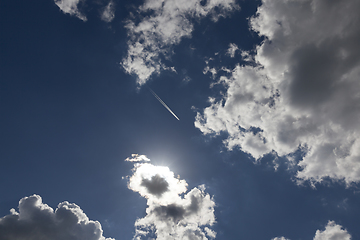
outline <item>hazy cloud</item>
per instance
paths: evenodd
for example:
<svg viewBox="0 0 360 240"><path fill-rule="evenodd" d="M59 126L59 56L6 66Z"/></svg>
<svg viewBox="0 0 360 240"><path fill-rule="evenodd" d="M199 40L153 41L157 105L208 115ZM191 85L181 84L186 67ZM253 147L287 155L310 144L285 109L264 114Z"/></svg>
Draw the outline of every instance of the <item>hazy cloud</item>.
<svg viewBox="0 0 360 240"><path fill-rule="evenodd" d="M73 15L84 21L88 21L87 20L86 16L79 11L78 6L81 1L82 0L54 0L55 4L65 13L67 13L71 15Z"/></svg>
<svg viewBox="0 0 360 240"><path fill-rule="evenodd" d="M104 238L101 224L97 221L90 220L77 204L65 201L59 204L55 211L46 204L42 203L42 198L38 195L34 195L22 198L19 203L19 213L15 209L11 209L11 214L0 218L0 239L5 240L37 240L41 239L62 240L114 240L113 238Z"/></svg>
<svg viewBox="0 0 360 240"><path fill-rule="evenodd" d="M231 44L230 42L229 47L227 51L227 55L228 55L232 58L236 57L235 56L236 51L239 50L238 46L236 44L232 43Z"/></svg>
<svg viewBox="0 0 360 240"><path fill-rule="evenodd" d="M153 73L158 73L162 70L171 69L160 61L162 57L169 59L173 53L172 46L178 44L182 38L186 37L190 38L194 27L192 20L210 16L215 22L220 17L238 8L234 0L225 0L221 1L215 0L209 0L204 4L199 0L190 1L184 0L146 0L144 4L138 8L138 14L132 19L130 19L126 25L128 32L129 39L127 56L123 59L121 64L127 73L136 75L137 82L140 86L146 82Z"/></svg>
<svg viewBox="0 0 360 240"><path fill-rule="evenodd" d="M173 240L188 239L199 240L212 239L216 237L216 232L208 228L215 223L214 207L215 203L209 194L205 193L205 187L202 185L187 192L187 182L174 177L174 173L170 171L168 167L156 166L149 163L137 163L133 169L134 173L129 179L128 188L138 193L147 199L146 217L137 220L135 224L136 232L134 239L142 239L151 234L155 234L157 240Z"/></svg>
<svg viewBox="0 0 360 240"><path fill-rule="evenodd" d="M360 181L360 81L360 46L359 1L294 0L290 1L285 0L277 1L263 0L254 17L250 20L251 28L265 39L258 47L253 57L249 57L248 52L243 52L243 58L247 58L250 64L243 66L239 65L219 78L219 83L224 85L226 92L220 100L216 101L210 97L210 106L197 114L195 125L205 134L219 135L222 131L229 134L224 143L230 150L237 146L257 159L271 153L286 157L300 149L307 154L298 164L299 170L296 175L299 181L308 180L320 183L326 176L336 180L344 180L348 183Z"/></svg>
<svg viewBox="0 0 360 240"><path fill-rule="evenodd" d="M102 20L109 23L110 22L115 18L115 5L113 1L110 1L107 5L103 10L101 14L101 20Z"/></svg>

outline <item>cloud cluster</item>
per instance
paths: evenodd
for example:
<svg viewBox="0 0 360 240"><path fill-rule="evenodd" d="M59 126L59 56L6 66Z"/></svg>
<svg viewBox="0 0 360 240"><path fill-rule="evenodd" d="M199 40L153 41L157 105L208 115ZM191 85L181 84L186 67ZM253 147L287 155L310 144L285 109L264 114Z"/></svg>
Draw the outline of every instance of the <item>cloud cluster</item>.
<svg viewBox="0 0 360 240"><path fill-rule="evenodd" d="M347 184L360 181L360 44L360 14L360 2L355 0L343 1L311 0L281 0L277 1L263 0L255 16L250 19L250 28L265 38L257 48L255 55L247 60L254 58L254 62L244 65L238 65L233 69L228 69L218 80L227 89L221 100L210 99L210 106L197 114L195 125L205 134L218 135L224 131L229 136L223 141L230 150L237 146L258 160L266 154L272 153L290 159L291 154L300 149L307 155L298 163L299 169L296 176L301 181L308 180L314 183L320 182L324 179L344 180Z"/></svg>
<svg viewBox="0 0 360 240"><path fill-rule="evenodd" d="M127 56L123 59L121 64L127 73L136 75L137 79L137 83L141 86L145 83L153 73L160 73L161 70L171 69L161 62L162 57L168 59L172 54L172 46L178 44L182 38L186 37L190 38L194 27L191 21L194 19L200 19L209 15L215 21L220 17L238 8L234 0L210 0L206 1L196 0L191 1L183 0L146 0L144 4L139 7L138 11L140 20L136 19L129 20L126 26L130 40L128 42L128 49Z"/></svg>
<svg viewBox="0 0 360 240"><path fill-rule="evenodd" d="M313 239L314 240L351 240L351 235L346 231L348 230L344 230L342 226L337 224L333 221L329 221L325 228L325 230L321 231L322 230L317 230ZM291 240L284 237L275 237L277 238L273 238L272 240Z"/></svg>
<svg viewBox="0 0 360 240"><path fill-rule="evenodd" d="M141 239L152 234L154 234L158 240L169 240L186 239L199 240L214 239L217 234L209 228L215 223L214 207L215 203L209 194L205 193L205 187L202 185L187 192L187 185L186 181L175 178L174 174L168 167L156 166L149 163L136 163L133 171L133 175L129 178L128 187L147 199L146 217L137 220L135 224L136 230L134 239Z"/></svg>
<svg viewBox="0 0 360 240"><path fill-rule="evenodd" d="M38 195L32 195L32 196L22 198L19 203L19 213L15 209L11 209L11 214L0 218L0 239L5 240L37 240L41 239L64 240L115 240L111 238L104 238L100 222L90 220L77 204L65 201L59 204L55 211L46 204L42 203L42 198Z"/></svg>

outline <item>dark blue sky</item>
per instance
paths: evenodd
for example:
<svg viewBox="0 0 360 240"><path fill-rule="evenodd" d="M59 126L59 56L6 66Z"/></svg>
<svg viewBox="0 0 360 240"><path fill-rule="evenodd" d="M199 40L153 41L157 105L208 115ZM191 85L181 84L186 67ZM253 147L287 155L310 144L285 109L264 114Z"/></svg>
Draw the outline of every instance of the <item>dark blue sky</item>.
<svg viewBox="0 0 360 240"><path fill-rule="evenodd" d="M360 220L360 197L357 183L360 178L358 173L348 172L348 178L335 171L335 175L319 173L321 181L314 180L316 175L295 175L311 163L297 166L306 153L281 152L276 144L257 161L256 152L238 144L231 150L222 142L235 136L230 127L218 130L215 125L206 125L214 131L210 135L194 126L195 118L211 105L209 96L225 105L233 93L227 91L231 84L209 86L220 80L221 75L236 81L232 71L238 64L251 66L239 52L232 59L226 52L231 42L254 56L256 47L261 45L265 37L250 29L249 17L254 16L261 1L237 1L242 10L234 10L214 23L211 14L197 18L184 14L194 26L190 37L181 37L177 44L163 45L164 50L172 49L172 55L160 54L157 60L170 67L174 65L176 72L161 69L160 74L153 73L140 87L136 73L128 74L122 65L129 49L132 31L124 27L127 21L143 21L146 14L151 17L154 12L141 13L138 9L143 1L115 1L115 18L109 23L100 20L99 13L109 1L86 1L81 10L88 20L83 21L73 15L65 14L52 0L30 1L0 1L0 217L8 215L11 208L17 209L20 199L35 194L41 196L44 203L55 209L60 202L76 203L90 219L101 223L104 236L119 239L130 239L134 236L136 219L146 216L146 199L128 189L126 176L132 176L133 163L123 161L133 153L143 154L151 159L151 164L165 166L187 182L189 190L204 183L216 206L214 214L217 222L211 227L217 234L216 239L271 239L282 236L291 239L313 239L317 230L324 231L329 221L334 221L349 233L353 239L360 239L358 224ZM145 85L149 86L179 117L179 122L157 101ZM358 123L347 125L333 116L334 122L348 131L357 128ZM210 67L216 68L216 77L203 73L208 58ZM299 146L311 146L311 140L301 138ZM352 35L343 44L356 40L357 27ZM354 71L341 68L338 73L352 75ZM240 133L245 128L241 119L236 127ZM269 57L272 52L264 48L262 57ZM278 159L279 167L274 171L274 159ZM312 124L319 126L317 114ZM260 132L266 133L271 127L264 127ZM305 180L301 186L297 184L296 179ZM295 63L296 52L289 59ZM329 157L315 163L322 165ZM305 127L300 130L308 133L310 128ZM355 63L359 55L354 49ZM264 142L270 142L269 132ZM312 159L321 159L320 153ZM296 157L290 161L289 153ZM222 65L231 71L221 70ZM321 138L321 134L315 135L314 139ZM287 74L292 75L291 65ZM280 96L287 96L284 89ZM276 64L263 65L268 68ZM358 129L352 136L357 137ZM359 158L354 152L354 160ZM354 163L353 169L359 166ZM254 123L254 127L262 128Z"/></svg>

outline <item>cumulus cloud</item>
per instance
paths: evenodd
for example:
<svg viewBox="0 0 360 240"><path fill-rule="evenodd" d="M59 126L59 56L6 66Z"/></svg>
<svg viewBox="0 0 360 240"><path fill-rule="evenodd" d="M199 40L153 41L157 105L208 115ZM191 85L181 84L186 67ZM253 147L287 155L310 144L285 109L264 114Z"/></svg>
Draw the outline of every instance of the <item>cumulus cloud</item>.
<svg viewBox="0 0 360 240"><path fill-rule="evenodd" d="M248 58L249 64L237 66L219 78L219 83L224 85L226 92L220 100L210 99L210 106L197 114L195 124L204 134L217 135L223 132L228 133L228 137L223 141L230 151L236 146L256 159L260 159L266 154L272 153L287 158L300 149L306 154L298 164L299 169L296 176L300 182L306 180L317 183L327 178L344 181L349 184L360 180L360 44L360 14L360 2L355 0L347 1L303 0L283 0L277 1L263 0L255 16L250 19L250 28L265 38L257 48L254 56ZM243 52L245 57L249 53Z"/></svg>
<svg viewBox="0 0 360 240"><path fill-rule="evenodd" d="M0 239L5 240L33 240L41 239L64 240L114 240L113 238L104 238L101 224L97 221L89 220L86 214L76 204L65 201L59 204L55 211L50 207L42 202L42 198L38 195L34 195L22 198L19 203L19 213L15 209L11 209L11 214L0 218Z"/></svg>
<svg viewBox="0 0 360 240"><path fill-rule="evenodd" d="M337 225L334 221L329 221L324 231L317 230L315 235L314 240L351 240L351 235L347 232L346 228L345 231L341 225Z"/></svg>
<svg viewBox="0 0 360 240"><path fill-rule="evenodd" d="M133 175L129 177L128 188L138 193L147 199L146 217L137 220L135 224L136 230L134 239L144 239L148 235L155 234L157 240L171 240L186 239L199 240L214 239L217 233L210 228L215 222L214 208L215 204L214 200L206 193L203 185L196 187L187 192L187 185L186 181L175 178L174 173L167 167L159 166L155 166L149 163L135 163Z"/></svg>
<svg viewBox="0 0 360 240"><path fill-rule="evenodd" d="M113 1L110 1L107 5L103 10L101 14L101 20L102 20L109 23L109 22L113 21L113 20L115 17L115 5Z"/></svg>
<svg viewBox="0 0 360 240"><path fill-rule="evenodd" d="M55 4L65 13L67 13L71 15L73 15L84 21L88 21L87 20L86 16L79 11L78 6L81 1L82 0L54 0Z"/></svg>
<svg viewBox="0 0 360 240"><path fill-rule="evenodd" d="M194 27L192 21L194 19L200 19L209 15L215 22L220 17L238 8L234 0L211 0L205 1L205 4L200 0L189 1L185 0L146 0L144 4L138 8L139 16L136 17L141 20L133 19L129 20L126 26L130 40L128 42L128 49L127 56L123 59L121 64L127 73L136 75L137 79L137 83L141 86L145 83L153 73L159 74L161 70L171 69L161 61L162 57L169 59L172 54L172 46L180 43L181 39L186 37L190 38Z"/></svg>
<svg viewBox="0 0 360 240"><path fill-rule="evenodd" d="M313 239L314 240L351 240L351 235L347 232L346 228L345 231L342 226L337 224L333 221L329 221L325 228L325 230L321 231L322 230L317 230ZM277 238L273 238L272 240L291 240L284 237L275 237Z"/></svg>

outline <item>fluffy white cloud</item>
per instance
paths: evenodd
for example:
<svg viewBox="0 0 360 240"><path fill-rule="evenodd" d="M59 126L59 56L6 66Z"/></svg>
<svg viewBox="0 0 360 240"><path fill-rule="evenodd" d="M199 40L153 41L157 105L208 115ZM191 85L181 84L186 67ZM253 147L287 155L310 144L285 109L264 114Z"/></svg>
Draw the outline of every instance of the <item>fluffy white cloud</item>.
<svg viewBox="0 0 360 240"><path fill-rule="evenodd" d="M125 161L134 162L146 162L150 161L149 157L148 159L146 155L132 154L131 153L131 157L126 158Z"/></svg>
<svg viewBox="0 0 360 240"><path fill-rule="evenodd" d="M131 74L135 74L137 78L137 82L140 86L146 82L153 73L159 73L163 69L172 69L161 62L161 56L167 59L172 55L172 46L178 44L184 36L190 38L194 27L191 21L194 19L199 19L210 15L215 22L220 16L224 16L228 13L238 8L234 0L207 0L204 6L201 0L195 0L191 1L185 0L146 0L144 4L139 9L140 15L148 15L144 17L140 17L140 21L133 20L129 20L126 26L130 39L128 42L128 49L127 56L123 59L121 64L127 73ZM215 13L215 7L217 10Z"/></svg>
<svg viewBox="0 0 360 240"><path fill-rule="evenodd" d="M101 14L101 20L106 21L104 22L109 22L113 21L113 20L115 17L115 5L113 1L110 1L107 5L103 10Z"/></svg>
<svg viewBox="0 0 360 240"><path fill-rule="evenodd" d="M337 224L333 221L329 221L327 225L323 231L319 230L317 230L313 239L314 240L351 240L351 235L346 231L348 230L344 230L342 226ZM275 237L277 238L273 238L272 240L291 240L284 237Z"/></svg>
<svg viewBox="0 0 360 240"><path fill-rule="evenodd" d="M157 240L173 240L184 239L201 240L212 239L216 237L216 232L208 228L215 223L214 207L215 203L209 194L205 193L205 187L202 185L187 192L187 185L186 181L175 178L174 173L170 171L168 167L156 166L149 163L136 163L134 169L133 175L129 178L128 187L147 199L146 217L137 220L135 224L136 232L134 239L140 239L144 238L150 234L155 234Z"/></svg>
<svg viewBox="0 0 360 240"><path fill-rule="evenodd" d="M277 1L263 0L255 15L250 21L252 30L264 37L264 41L257 47L253 62L245 66L237 66L219 79L219 83L223 84L227 90L222 99L218 101L210 98L210 106L196 116L195 125L205 134L218 135L223 132L229 133L224 142L230 150L237 146L251 155L258 160L266 154L273 153L284 157L288 157L300 148L307 154L298 164L299 168L297 175L299 181L308 180L312 182L319 182L328 177L348 183L360 181L360 44L360 17L359 12L360 2L355 0L343 1L309 0L281 0Z"/></svg>
<svg viewBox="0 0 360 240"><path fill-rule="evenodd" d="M5 240L37 240L41 239L64 240L114 240L111 238L106 238L102 235L103 233L101 225L98 221L93 221L89 219L79 206L73 203L70 203L66 201L59 204L55 211L46 204L42 203L42 198L36 194L31 196L22 198L19 203L19 212L16 212L15 209L11 209L11 214L0 218L0 239Z"/></svg>
<svg viewBox="0 0 360 240"><path fill-rule="evenodd" d="M67 13L71 15L73 15L84 21L88 21L87 20L86 16L79 11L78 6L78 4L82 1L80 0L54 0L56 5L65 13Z"/></svg>
<svg viewBox="0 0 360 240"><path fill-rule="evenodd" d="M324 231L317 230L315 235L314 240L351 240L351 236L347 231L343 229L341 225L337 225L334 221L329 221Z"/></svg>

